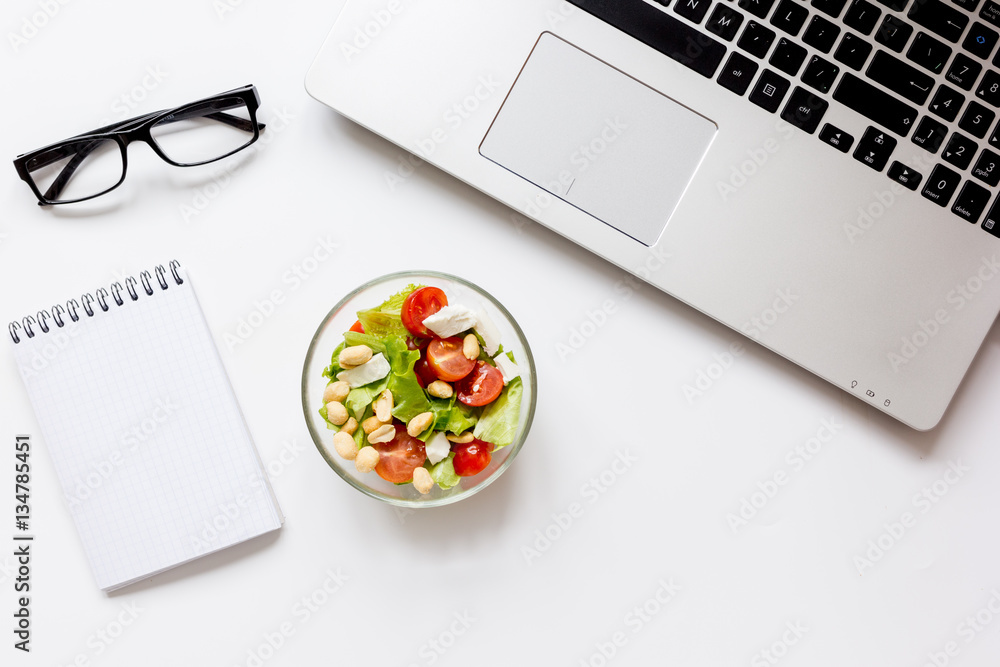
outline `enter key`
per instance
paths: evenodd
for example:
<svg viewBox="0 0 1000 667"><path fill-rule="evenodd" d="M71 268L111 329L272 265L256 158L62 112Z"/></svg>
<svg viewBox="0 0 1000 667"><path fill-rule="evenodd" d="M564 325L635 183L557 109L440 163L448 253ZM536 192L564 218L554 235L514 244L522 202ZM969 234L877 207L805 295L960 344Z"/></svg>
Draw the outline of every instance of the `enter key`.
<svg viewBox="0 0 1000 667"><path fill-rule="evenodd" d="M869 78L916 104L922 105L927 99L935 81L932 77L883 51L879 49L868 68L867 73Z"/></svg>

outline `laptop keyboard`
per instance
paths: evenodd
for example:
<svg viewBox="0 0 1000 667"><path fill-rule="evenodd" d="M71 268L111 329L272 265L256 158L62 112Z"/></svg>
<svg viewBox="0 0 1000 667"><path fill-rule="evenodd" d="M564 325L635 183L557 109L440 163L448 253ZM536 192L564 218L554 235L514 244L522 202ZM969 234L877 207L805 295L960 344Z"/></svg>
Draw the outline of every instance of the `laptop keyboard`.
<svg viewBox="0 0 1000 667"><path fill-rule="evenodd" d="M1000 238L1000 201L988 188L1000 184L1000 70L1000 51L994 52L1000 37L1000 2L993 0L838 0L677 0L568 0L575 5L759 107L842 152L851 154L859 164L880 172L938 206L947 207L957 216ZM859 139L822 120L832 104L847 107L872 123ZM928 176L891 158L900 141L909 139L933 157ZM958 130L951 131L945 123L957 123Z"/></svg>

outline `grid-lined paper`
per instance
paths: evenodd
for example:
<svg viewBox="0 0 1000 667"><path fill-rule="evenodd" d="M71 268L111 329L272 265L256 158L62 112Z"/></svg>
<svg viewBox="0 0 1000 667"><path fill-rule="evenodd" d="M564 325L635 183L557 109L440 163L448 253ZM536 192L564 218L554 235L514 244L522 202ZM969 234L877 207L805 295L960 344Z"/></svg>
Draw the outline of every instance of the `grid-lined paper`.
<svg viewBox="0 0 1000 667"><path fill-rule="evenodd" d="M166 291L154 281L152 296L139 289L137 302L123 291L123 306L109 298L106 313L95 303L92 318L81 309L79 321L59 328L49 319L50 333L39 332L13 346L16 358L84 548L101 590L112 590L206 554L281 527L282 518L187 274L179 270L183 283L178 286L168 272Z"/></svg>

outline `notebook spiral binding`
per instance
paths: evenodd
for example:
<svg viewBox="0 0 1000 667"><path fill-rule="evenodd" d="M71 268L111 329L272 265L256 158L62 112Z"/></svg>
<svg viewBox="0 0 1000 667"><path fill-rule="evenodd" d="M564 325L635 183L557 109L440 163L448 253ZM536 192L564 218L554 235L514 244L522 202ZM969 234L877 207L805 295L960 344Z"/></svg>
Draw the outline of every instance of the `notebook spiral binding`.
<svg viewBox="0 0 1000 667"><path fill-rule="evenodd" d="M132 275L126 278L124 288L120 282L113 283L109 289L100 288L95 291L96 297L89 293L81 295L82 309L88 317L93 317L96 311L94 304L106 313L110 309L109 296L117 307L124 306L123 290L131 301L139 301L138 286L149 296L154 295L153 278L149 271L142 271L138 282ZM77 300L72 298L67 301L65 306L56 303L50 310L42 310L37 313L37 317L25 316L20 323L16 321L9 323L8 330L15 345L21 342L20 330L29 338L36 336L35 326L43 333L49 333L51 329L49 323L50 319L59 328L65 326L64 316L68 315L73 322L79 321L81 305ZM157 265L154 270L156 281L161 290L168 290L167 270L161 265ZM180 264L176 259L168 263L169 271L176 285L185 283L178 271Z"/></svg>

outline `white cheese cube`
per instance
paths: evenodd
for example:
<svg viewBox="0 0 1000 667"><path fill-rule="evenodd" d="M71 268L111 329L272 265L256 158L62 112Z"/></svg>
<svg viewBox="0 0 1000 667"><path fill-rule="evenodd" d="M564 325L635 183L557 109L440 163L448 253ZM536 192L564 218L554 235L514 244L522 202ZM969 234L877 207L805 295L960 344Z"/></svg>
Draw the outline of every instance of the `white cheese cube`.
<svg viewBox="0 0 1000 667"><path fill-rule="evenodd" d="M519 376L519 369L517 365L507 357L506 353L502 353L494 358L498 369L501 371L505 385L515 378Z"/></svg>
<svg viewBox="0 0 1000 667"><path fill-rule="evenodd" d="M451 444L443 432L437 432L429 439L425 445L425 452L432 465L436 464L448 456Z"/></svg>
<svg viewBox="0 0 1000 667"><path fill-rule="evenodd" d="M500 332L487 314L484 309L479 309L475 326L476 332L482 337L485 349L488 355L492 356L496 354L500 345Z"/></svg>
<svg viewBox="0 0 1000 667"><path fill-rule="evenodd" d="M337 374L337 379L347 382L353 388L363 386L381 379L387 376L391 370L390 365L382 353L378 353L365 363L352 369L345 370Z"/></svg>
<svg viewBox="0 0 1000 667"><path fill-rule="evenodd" d="M448 305L423 320L423 325L428 329L441 338L449 338L474 327L477 321L477 315L467 307L459 305Z"/></svg>

